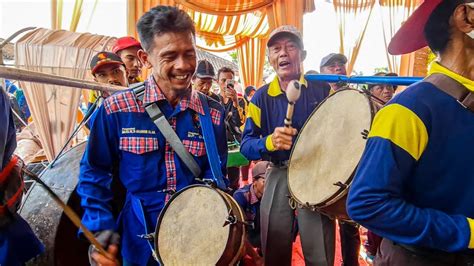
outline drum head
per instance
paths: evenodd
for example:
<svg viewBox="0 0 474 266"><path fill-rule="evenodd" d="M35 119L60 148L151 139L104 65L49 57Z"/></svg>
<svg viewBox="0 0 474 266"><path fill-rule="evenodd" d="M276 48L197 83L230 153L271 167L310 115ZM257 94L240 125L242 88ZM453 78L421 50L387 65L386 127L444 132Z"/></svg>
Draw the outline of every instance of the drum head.
<svg viewBox="0 0 474 266"><path fill-rule="evenodd" d="M216 265L226 248L230 233L230 226L223 226L229 214L229 209L223 197L214 189L204 186L194 186L183 190L169 201L166 207L161 213L157 224L156 237L155 243L157 252L163 265Z"/></svg>
<svg viewBox="0 0 474 266"><path fill-rule="evenodd" d="M334 199L336 195L342 191L340 186L334 185L339 182L349 185L354 171L361 158L366 142L361 132L370 129L372 118L372 105L367 95L357 90L348 89L340 91L326 99L312 114L303 127L297 139L291 154L288 177L288 183L291 195L301 204L320 205Z"/></svg>

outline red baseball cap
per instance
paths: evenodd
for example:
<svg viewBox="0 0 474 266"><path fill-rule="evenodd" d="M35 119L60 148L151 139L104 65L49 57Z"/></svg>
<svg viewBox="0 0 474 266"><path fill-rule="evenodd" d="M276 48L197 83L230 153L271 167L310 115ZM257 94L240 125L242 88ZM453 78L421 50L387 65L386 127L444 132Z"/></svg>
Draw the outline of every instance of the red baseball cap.
<svg viewBox="0 0 474 266"><path fill-rule="evenodd" d="M142 47L139 41L132 37L129 36L123 37L117 39L116 43L113 47L111 52L116 53L121 50L131 47L138 47L141 49Z"/></svg>
<svg viewBox="0 0 474 266"><path fill-rule="evenodd" d="M405 54L413 52L427 46L428 44L425 38L424 33L425 26L430 16L437 6L438 7L444 0L425 0L414 12L402 26L393 37L388 47L389 54L396 55Z"/></svg>

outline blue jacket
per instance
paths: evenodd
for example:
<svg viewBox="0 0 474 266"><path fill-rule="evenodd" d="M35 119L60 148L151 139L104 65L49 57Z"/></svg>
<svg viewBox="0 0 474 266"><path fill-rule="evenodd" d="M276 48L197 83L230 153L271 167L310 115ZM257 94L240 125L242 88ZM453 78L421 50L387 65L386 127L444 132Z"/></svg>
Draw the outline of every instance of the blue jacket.
<svg viewBox="0 0 474 266"><path fill-rule="evenodd" d="M79 181L77 190L81 198L81 203L85 211L82 221L92 232L109 229L118 230L122 238L122 255L126 261L143 265L149 260L151 252L146 241L136 236L145 234L145 225L148 233L154 232L158 216L170 196L167 191L179 190L196 182L195 178L185 165L172 149L143 108L146 103L156 102L184 144L195 158L202 170L202 178L211 179L212 175L207 157L198 114L204 112L197 92L193 90L190 97L183 97L175 108L170 105L151 75L145 83L145 94L142 102L138 101L131 90L117 93L107 98L99 109L91 127L89 142L81 163ZM227 149L224 122L224 110L219 103L209 100L209 104L222 170L225 176ZM118 162L119 177L127 191L126 201L117 222L113 217L110 205L113 196L110 187L112 179L112 166ZM140 224L138 207L133 203L138 200L145 210L146 225Z"/></svg>
<svg viewBox="0 0 474 266"><path fill-rule="evenodd" d="M398 243L425 247L452 252L473 248L474 210L474 172L471 168L474 164L474 114L460 105L455 99L438 89L430 83L423 82L413 85L398 95L376 114L364 154L358 168L348 196L347 206L350 217L375 233Z"/></svg>
<svg viewBox="0 0 474 266"><path fill-rule="evenodd" d="M271 141L271 135L276 127L283 127L288 105L286 94L281 90L277 76L271 83L263 86L255 93L248 107L248 113L243 134L243 139L241 147L241 153L250 160L257 160L261 159L269 161L285 161L289 159L290 151L275 151ZM323 101L329 94L330 87L329 84L320 82L307 82L302 75L300 81L306 86L301 89L301 95L295 105L292 121L292 127L296 128L299 132L306 121L319 103Z"/></svg>
<svg viewBox="0 0 474 266"><path fill-rule="evenodd" d="M248 228L247 232L249 241L254 247L261 248L260 227L260 201L255 194L252 187L252 184L248 184L234 192L233 196L244 212L246 216L246 221L251 224Z"/></svg>
<svg viewBox="0 0 474 266"><path fill-rule="evenodd" d="M7 265L11 266L22 265L26 262L35 257L44 251L44 247L36 237L27 223L18 214L14 214L13 220L7 225L3 227L0 227L0 265ZM7 165L16 147L16 133L8 97L2 88L0 86L0 168L0 172ZM4 191L0 191L0 195L3 197Z"/></svg>

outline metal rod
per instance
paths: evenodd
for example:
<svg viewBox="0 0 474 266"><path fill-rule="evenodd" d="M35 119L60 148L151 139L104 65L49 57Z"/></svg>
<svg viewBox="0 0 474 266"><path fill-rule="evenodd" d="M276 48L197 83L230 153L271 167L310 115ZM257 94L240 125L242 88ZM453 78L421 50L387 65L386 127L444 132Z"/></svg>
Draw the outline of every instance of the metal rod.
<svg viewBox="0 0 474 266"><path fill-rule="evenodd" d="M67 217L72 221L75 226L79 228L83 231L84 235L87 239L98 251L101 254L112 260L117 260L111 254L107 252L94 236L91 231L90 231L82 224L81 220L77 214L66 204L61 200L57 194L53 192L51 188L47 185L34 173L25 168L22 170L35 181L40 184L63 210Z"/></svg>
<svg viewBox="0 0 474 266"><path fill-rule="evenodd" d="M83 89L87 89L106 92L111 92L120 91L128 88L119 86L99 83L92 81L88 81L79 79L60 76L33 71L15 68L0 66L0 78L33 82L43 83L76 88Z"/></svg>
<svg viewBox="0 0 474 266"><path fill-rule="evenodd" d="M342 82L346 83L365 84L381 84L396 85L407 86L420 81L424 78L420 77L405 77L383 76L353 76L349 77L341 75L332 75L318 74L316 75L312 74L310 75L306 75L305 78L310 81L322 81L332 83Z"/></svg>

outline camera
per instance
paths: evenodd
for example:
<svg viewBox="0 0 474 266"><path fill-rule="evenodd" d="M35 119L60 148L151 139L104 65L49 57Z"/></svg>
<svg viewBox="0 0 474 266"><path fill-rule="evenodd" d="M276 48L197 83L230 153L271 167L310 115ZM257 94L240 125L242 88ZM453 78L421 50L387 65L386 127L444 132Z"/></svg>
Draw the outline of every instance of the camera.
<svg viewBox="0 0 474 266"><path fill-rule="evenodd" d="M226 86L232 88L234 88L235 81L231 79L230 79L226 81L228 82L227 83Z"/></svg>

